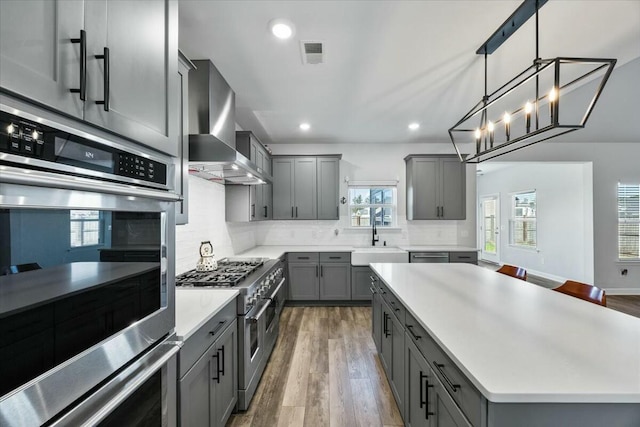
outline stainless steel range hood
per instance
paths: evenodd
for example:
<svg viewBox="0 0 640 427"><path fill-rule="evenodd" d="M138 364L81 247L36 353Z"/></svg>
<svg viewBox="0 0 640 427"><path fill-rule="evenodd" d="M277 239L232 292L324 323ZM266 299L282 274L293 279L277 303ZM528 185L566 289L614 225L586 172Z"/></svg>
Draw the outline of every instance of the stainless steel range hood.
<svg viewBox="0 0 640 427"><path fill-rule="evenodd" d="M190 173L214 181L227 184L243 184L247 185L268 183L272 183L272 177L242 154L236 151L235 132L235 94L226 81L210 60L197 60L193 61L197 68L191 71L189 75L189 165Z"/></svg>

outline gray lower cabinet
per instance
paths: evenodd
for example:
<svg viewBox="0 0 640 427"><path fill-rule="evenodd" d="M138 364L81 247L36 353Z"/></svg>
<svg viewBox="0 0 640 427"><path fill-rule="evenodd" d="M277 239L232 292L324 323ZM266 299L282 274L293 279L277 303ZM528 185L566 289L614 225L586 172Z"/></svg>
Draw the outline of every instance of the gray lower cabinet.
<svg viewBox="0 0 640 427"><path fill-rule="evenodd" d="M176 78L178 59L174 53L178 51L178 6L176 0L122 1L93 0L89 1L0 1L0 85L3 89L83 120L173 156L178 156L178 82ZM82 51L86 51L86 68L82 58Z"/></svg>
<svg viewBox="0 0 640 427"><path fill-rule="evenodd" d="M289 299L294 300L319 300L319 265L317 262L311 263L292 263L290 260L289 265Z"/></svg>
<svg viewBox="0 0 640 427"><path fill-rule="evenodd" d="M452 220L461 220L466 218L466 166L455 156L433 155L429 156L421 155L410 155L405 158L406 166L407 198L407 220L435 220L439 219Z"/></svg>
<svg viewBox="0 0 640 427"><path fill-rule="evenodd" d="M382 305L382 333L380 358L390 384L392 392L395 398L401 414L404 415L405 371L404 373L405 357L404 326L397 317L393 314L394 310L383 300Z"/></svg>
<svg viewBox="0 0 640 427"><path fill-rule="evenodd" d="M225 426L237 402L238 388L237 322L235 315L235 301L229 304L188 338L180 352L180 377L178 381L179 400L178 404L180 425L184 427L195 426L207 426L220 427Z"/></svg>
<svg viewBox="0 0 640 427"><path fill-rule="evenodd" d="M351 300L372 300L371 283L372 271L370 267L366 266L351 266Z"/></svg>
<svg viewBox="0 0 640 427"><path fill-rule="evenodd" d="M320 263L320 279L319 300L351 300L351 268L350 264L340 263Z"/></svg>
<svg viewBox="0 0 640 427"><path fill-rule="evenodd" d="M382 300L376 280L375 276L371 276L373 280L369 281L371 286L370 293L371 291L372 323L372 337L378 353L381 353L382 329Z"/></svg>
<svg viewBox="0 0 640 427"><path fill-rule="evenodd" d="M307 253L288 253L289 286L289 299L303 301L324 301L351 300L351 276L350 253L322 253L311 252Z"/></svg>

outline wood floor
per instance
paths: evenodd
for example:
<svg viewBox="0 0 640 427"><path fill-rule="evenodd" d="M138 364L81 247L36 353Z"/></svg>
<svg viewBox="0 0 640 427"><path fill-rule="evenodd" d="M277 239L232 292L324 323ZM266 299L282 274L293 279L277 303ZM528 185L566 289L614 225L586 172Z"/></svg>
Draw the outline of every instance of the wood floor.
<svg viewBox="0 0 640 427"><path fill-rule="evenodd" d="M403 423L371 338L371 307L285 307L281 317L279 338L253 400L246 412L233 415L226 426L349 426L401 426Z"/></svg>

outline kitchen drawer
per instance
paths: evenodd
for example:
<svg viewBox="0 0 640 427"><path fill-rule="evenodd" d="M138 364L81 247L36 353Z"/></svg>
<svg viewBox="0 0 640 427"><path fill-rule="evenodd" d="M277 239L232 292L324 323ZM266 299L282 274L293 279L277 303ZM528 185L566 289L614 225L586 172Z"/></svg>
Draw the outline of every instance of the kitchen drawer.
<svg viewBox="0 0 640 427"><path fill-rule="evenodd" d="M288 253L288 261L291 263L302 262L306 263L313 262L319 262L319 254L316 252L301 252L297 253Z"/></svg>
<svg viewBox="0 0 640 427"><path fill-rule="evenodd" d="M449 255L449 263L467 263L478 264L478 253L475 251L471 252L451 252Z"/></svg>
<svg viewBox="0 0 640 427"><path fill-rule="evenodd" d="M381 291L382 296L385 301L388 305L391 310L400 322L403 326L405 322L405 312L406 310L404 306L399 300L389 289L381 280L378 280L378 285Z"/></svg>
<svg viewBox="0 0 640 427"><path fill-rule="evenodd" d="M321 263L350 263L351 256L350 252L341 252L337 253L331 252L323 252L319 254Z"/></svg>
<svg viewBox="0 0 640 427"><path fill-rule="evenodd" d="M222 334L233 321L236 317L236 302L235 299L230 302L215 315L188 338L180 351L179 368L179 378L181 378L202 355Z"/></svg>
<svg viewBox="0 0 640 427"><path fill-rule="evenodd" d="M416 345L453 399L461 409L472 425L481 425L483 398L479 392L445 354L427 332L415 319L410 313L407 313L405 322L407 333L407 337Z"/></svg>

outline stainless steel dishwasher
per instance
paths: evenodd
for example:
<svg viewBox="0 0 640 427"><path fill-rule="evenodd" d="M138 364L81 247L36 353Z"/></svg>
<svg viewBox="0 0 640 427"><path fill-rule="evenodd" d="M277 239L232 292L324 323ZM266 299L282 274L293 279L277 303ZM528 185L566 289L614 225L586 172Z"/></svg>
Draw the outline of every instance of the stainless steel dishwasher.
<svg viewBox="0 0 640 427"><path fill-rule="evenodd" d="M449 252L412 252L410 255L410 263L449 263Z"/></svg>

